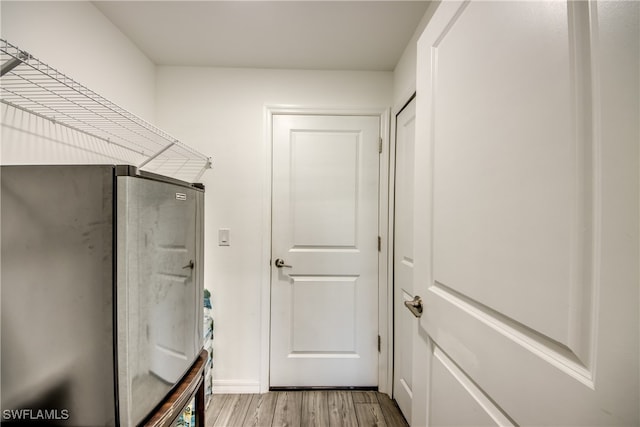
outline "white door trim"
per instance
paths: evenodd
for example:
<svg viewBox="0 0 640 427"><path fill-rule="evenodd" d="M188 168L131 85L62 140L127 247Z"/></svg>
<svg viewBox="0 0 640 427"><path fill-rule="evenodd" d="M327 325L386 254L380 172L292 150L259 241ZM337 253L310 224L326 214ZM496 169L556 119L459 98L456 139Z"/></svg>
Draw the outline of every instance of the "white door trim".
<svg viewBox="0 0 640 427"><path fill-rule="evenodd" d="M275 114L286 114L363 115L376 116L380 118L380 131L383 149L380 157L379 180L379 217L378 228L382 243L378 261L379 294L378 325L381 342L378 365L378 387L380 392L390 394L392 390L391 372L392 330L390 326L392 320L390 306L390 290L388 277L389 249L389 208L389 131L390 113L389 108L332 108L324 107L320 108L279 105L265 105L264 110L264 140L263 149L264 161L262 219L262 256L260 308L260 324L261 330L259 388L260 394L269 391L270 319L270 298L271 276L270 266L271 252L271 226L272 214L271 210L272 188L272 119Z"/></svg>

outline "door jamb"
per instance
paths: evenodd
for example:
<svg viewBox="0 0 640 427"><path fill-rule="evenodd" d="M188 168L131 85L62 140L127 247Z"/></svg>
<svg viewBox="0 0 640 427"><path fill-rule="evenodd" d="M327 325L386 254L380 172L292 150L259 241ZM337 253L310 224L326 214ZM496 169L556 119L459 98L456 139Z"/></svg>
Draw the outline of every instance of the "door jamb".
<svg viewBox="0 0 640 427"><path fill-rule="evenodd" d="M392 369L390 354L392 353L392 313L389 309L389 241L389 173L390 109L385 107L377 108L319 108L281 105L264 105L264 161L262 217L262 262L260 308L259 318L261 327L260 340L259 392L264 393L269 391L270 344L271 276L271 229L272 209L271 205L272 193L272 120L274 115L282 114L295 115L365 115L380 117L380 136L382 140L382 151L379 160L378 231L382 243L378 258L378 333L380 337L380 350L378 360L378 391L391 395L392 389L391 377Z"/></svg>

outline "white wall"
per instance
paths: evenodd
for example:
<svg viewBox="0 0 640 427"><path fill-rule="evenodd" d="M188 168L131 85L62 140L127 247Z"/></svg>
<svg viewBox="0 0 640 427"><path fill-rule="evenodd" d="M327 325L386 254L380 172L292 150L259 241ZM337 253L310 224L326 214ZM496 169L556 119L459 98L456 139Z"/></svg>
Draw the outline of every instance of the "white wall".
<svg viewBox="0 0 640 427"><path fill-rule="evenodd" d="M78 1L11 1L1 0L0 5L0 33L2 38L65 74L97 93L153 124L155 107L155 65L97 9L90 2Z"/></svg>
<svg viewBox="0 0 640 427"><path fill-rule="evenodd" d="M263 255L263 226L265 185L269 185L266 172L265 107L270 105L312 107L391 107L393 78L390 72L336 72L206 68L159 67L157 75L157 120L161 127L181 140L213 158L213 169L205 173L203 181L206 186L205 229L205 285L211 292L215 323L214 358L214 381L216 392L234 391L257 392L260 378L261 345L260 304L261 286L268 281L264 267L268 261ZM230 228L230 247L217 246L218 228Z"/></svg>

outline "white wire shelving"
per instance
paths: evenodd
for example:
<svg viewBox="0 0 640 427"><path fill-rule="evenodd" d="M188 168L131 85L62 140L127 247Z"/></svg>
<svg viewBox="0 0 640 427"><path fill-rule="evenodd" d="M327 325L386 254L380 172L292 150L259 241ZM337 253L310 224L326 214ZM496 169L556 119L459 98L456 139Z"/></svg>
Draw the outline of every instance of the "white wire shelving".
<svg viewBox="0 0 640 427"><path fill-rule="evenodd" d="M122 162L136 166L140 169L189 182L197 182L205 171L212 166L210 158L182 143L175 138L115 104L3 39L0 39L0 102L10 107L31 114L67 128L90 136L93 140L91 149L96 151L95 140L97 140L107 156L113 158L113 150L123 154L119 157Z"/></svg>

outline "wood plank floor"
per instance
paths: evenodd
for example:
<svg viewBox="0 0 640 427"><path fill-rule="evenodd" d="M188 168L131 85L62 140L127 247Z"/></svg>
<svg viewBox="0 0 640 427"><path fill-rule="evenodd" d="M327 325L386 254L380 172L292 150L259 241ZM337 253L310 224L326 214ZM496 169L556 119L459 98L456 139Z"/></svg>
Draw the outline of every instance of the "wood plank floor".
<svg viewBox="0 0 640 427"><path fill-rule="evenodd" d="M408 425L394 401L385 394L375 392L353 391L283 391L261 394L214 394L213 399L206 412L206 427L322 427L407 427Z"/></svg>

